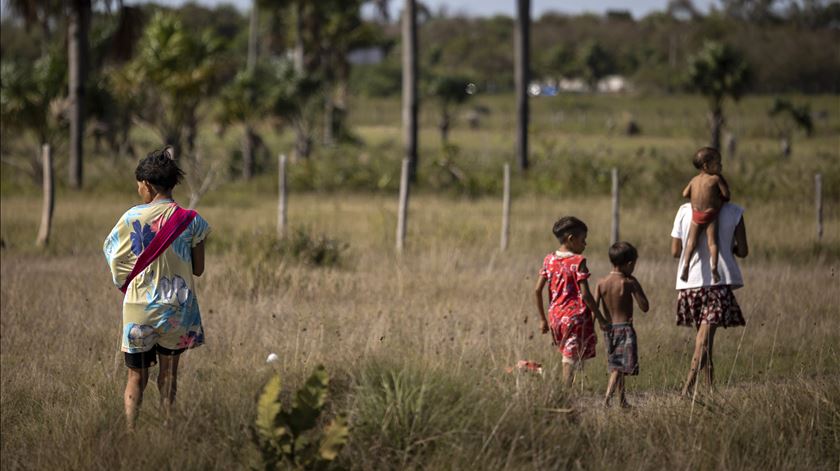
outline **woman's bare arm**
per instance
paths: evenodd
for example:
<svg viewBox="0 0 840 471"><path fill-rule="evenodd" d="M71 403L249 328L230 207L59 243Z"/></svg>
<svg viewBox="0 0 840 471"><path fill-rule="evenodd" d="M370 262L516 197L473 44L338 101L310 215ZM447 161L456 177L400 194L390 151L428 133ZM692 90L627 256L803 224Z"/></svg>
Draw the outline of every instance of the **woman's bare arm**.
<svg viewBox="0 0 840 471"><path fill-rule="evenodd" d="M191 249L191 254L193 273L196 276L200 276L203 274L205 266L205 239Z"/></svg>
<svg viewBox="0 0 840 471"><path fill-rule="evenodd" d="M744 220L742 216L735 229L733 241L733 254L740 258L745 258L749 252L746 229Z"/></svg>
<svg viewBox="0 0 840 471"><path fill-rule="evenodd" d="M682 240L678 238L672 238L671 245L671 253L672 257L677 258L679 258L682 252Z"/></svg>

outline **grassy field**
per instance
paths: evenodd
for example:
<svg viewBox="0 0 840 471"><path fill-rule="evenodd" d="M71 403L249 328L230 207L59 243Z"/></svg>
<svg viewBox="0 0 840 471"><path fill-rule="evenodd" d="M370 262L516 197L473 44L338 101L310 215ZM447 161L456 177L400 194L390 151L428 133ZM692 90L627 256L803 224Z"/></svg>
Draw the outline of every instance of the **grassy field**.
<svg viewBox="0 0 840 471"><path fill-rule="evenodd" d="M4 245L0 267L0 463L3 469L244 469L254 456L248 435L260 386L277 369L290 389L300 385L318 363L325 364L331 377L330 413L347 413L353 430L337 464L352 469L601 469L619 464L630 469L838 469L840 452L840 284L840 218L836 183L840 126L835 106L814 138L796 140L794 159L780 162L768 121L758 116L769 100L742 103L732 125L743 129L742 164L729 167L736 202L743 205L752 254L742 262L746 286L736 292L748 326L719 331L716 342L717 394L709 394L702 385L695 405L676 398L693 349L693 330L674 326L676 262L668 256L670 228L679 198L661 189L681 187L690 172L685 155L704 140L702 125L681 123L683 111L703 102L684 99L622 100L576 97L567 106L580 102L599 123L549 132L547 102L535 101L535 175L516 179L510 250L498 252L500 198L489 193L438 192L427 180L411 201L407 251L400 257L393 253L396 197L391 182L366 192L357 187L303 191L319 173L295 163L289 221L309 234L324 234L346 246L336 266L317 267L269 252L276 211L273 171L249 184L221 181L197 208L212 226L206 274L197 281L208 344L184 355L175 422L165 428L157 414L158 393L151 378L137 434L127 435L121 409L125 370L118 349L120 295L111 285L100 245L116 219L134 201L131 162L98 157L89 163L90 189L79 193L59 188L52 243L45 251L33 247L41 206L37 188L3 165L0 231ZM645 173L625 182L621 235L642 253L637 274L651 301L651 312L636 315L642 374L627 381L633 411L604 410L599 403L607 378L602 338L597 358L587 364L571 392L560 386L560 356L539 332L531 287L543 255L556 247L549 227L562 214L577 214L591 227L586 257L596 278L608 273L609 197L597 173L579 167L580 191L552 186L534 191L536 182L560 180L570 143L600 164L614 161ZM394 175L399 138L394 102L370 102L382 114L354 118L354 130L366 144L332 151L360 165ZM461 149L460 164L472 174L498 169L513 145L502 101L491 102L493 119L478 133L457 128L452 139ZM604 117L634 106L642 110L642 138L604 133ZM826 177L825 234L819 245L814 237L812 171L822 171ZM544 363L544 377L506 372L520 358ZM438 152L435 132L428 117L422 135L427 161ZM222 138L202 134L207 149L234 149L235 134ZM265 138L271 149L282 148L291 138L286 134ZM635 163L624 155L640 146L646 149ZM4 143L4 152L15 153L27 143ZM427 162L420 176L433 177L434 165ZM273 366L264 362L270 351L281 357ZM553 155L541 143L555 140ZM152 138L139 129L137 142Z"/></svg>

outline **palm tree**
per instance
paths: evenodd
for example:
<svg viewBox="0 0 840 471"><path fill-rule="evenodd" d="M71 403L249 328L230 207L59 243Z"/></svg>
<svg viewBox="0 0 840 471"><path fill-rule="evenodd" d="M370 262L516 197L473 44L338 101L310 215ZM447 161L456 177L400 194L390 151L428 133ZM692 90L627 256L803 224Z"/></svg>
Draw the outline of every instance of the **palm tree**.
<svg viewBox="0 0 840 471"><path fill-rule="evenodd" d="M528 138L527 134L529 114L527 89L530 79L529 69L530 57L530 0L517 0L517 13L515 25L514 36L515 83L516 95L517 119L516 144L516 155L520 170L525 171L529 168L528 151Z"/></svg>
<svg viewBox="0 0 840 471"><path fill-rule="evenodd" d="M198 107L215 88L222 50L222 42L209 30L199 34L187 30L178 18L170 14L159 12L151 19L137 45L137 51L133 60L111 75L117 94L129 96L137 106L132 109L135 119L144 122L157 132L163 143L175 146L176 158L183 158L186 165L186 179L192 193L191 202L195 203L209 180L212 172L203 168L195 148L199 120Z"/></svg>
<svg viewBox="0 0 840 471"><path fill-rule="evenodd" d="M368 46L375 43L380 29L364 22L361 15L361 8L365 0L324 0L317 3L321 10L321 15L324 19L319 50L321 55L321 74L324 81L324 143L329 145L346 134L343 123L346 112L347 84L349 82L351 66L347 58L349 52L353 49Z"/></svg>
<svg viewBox="0 0 840 471"><path fill-rule="evenodd" d="M429 95L438 101L440 108L440 119L438 127L441 134L441 141L444 147L448 145L448 135L451 124L451 118L452 108L464 102L470 97L467 88L470 82L465 78L457 76L437 76L429 83L428 90Z"/></svg>
<svg viewBox="0 0 840 471"><path fill-rule="evenodd" d="M51 23L54 23L63 16L63 5L61 1L57 0L6 0L11 11L15 13L23 19L25 28L28 32L33 26L39 26L41 31L40 44L42 56L47 55L49 52L53 30Z"/></svg>
<svg viewBox="0 0 840 471"><path fill-rule="evenodd" d="M254 129L256 123L265 118L267 101L266 93L268 84L262 67L247 68L235 76L221 91L219 98L220 109L218 119L222 125L243 124L242 157L242 178L248 180L254 175L256 163L255 156L256 147L259 137Z"/></svg>
<svg viewBox="0 0 840 471"><path fill-rule="evenodd" d="M788 100L776 97L773 106L768 112L768 116L775 117L781 115L790 117L789 121L795 127L804 131L807 137L810 137L813 133L814 128L809 105L805 104L797 106ZM788 123L779 125L783 155L788 158L792 152L792 140L793 130Z"/></svg>
<svg viewBox="0 0 840 471"><path fill-rule="evenodd" d="M198 120L196 113L198 107L214 86L222 44L209 30L199 35L186 30L180 20L171 14L157 13L151 20L138 43L135 58L125 66L125 73L122 78L128 82L123 89L136 96L140 96L145 106L134 110L137 118L149 124L157 130L163 142L173 145L178 153L191 150Z"/></svg>
<svg viewBox="0 0 840 471"><path fill-rule="evenodd" d="M749 86L751 79L751 73L748 65L739 53L727 45L712 41L707 41L701 50L690 58L687 82L689 87L699 92L709 100L709 120L711 131L710 146L720 150L721 134L721 129L724 123L723 103L726 97L730 97L736 101L743 95Z"/></svg>
<svg viewBox="0 0 840 471"><path fill-rule="evenodd" d="M38 139L38 144L27 164L21 164L7 159L3 161L22 170L31 176L39 184L41 179L40 150L43 144L52 144L61 128L65 105L63 95L66 85L66 64L62 56L53 52L45 55L32 64L17 64L4 62L0 68L0 128L4 134L14 131L33 131Z"/></svg>
<svg viewBox="0 0 840 471"><path fill-rule="evenodd" d="M83 141L85 126L85 94L89 52L89 43L88 38L90 26L91 8L91 0L73 0L70 4L68 19L68 55L69 91L68 95L70 111L69 185L76 189L81 188L83 181Z"/></svg>
<svg viewBox="0 0 840 471"><path fill-rule="evenodd" d="M409 178L410 182L416 182L418 163L417 140L418 131L417 122L418 113L417 82L417 55L416 4L415 0L405 0L402 21L402 117L405 157L409 162Z"/></svg>

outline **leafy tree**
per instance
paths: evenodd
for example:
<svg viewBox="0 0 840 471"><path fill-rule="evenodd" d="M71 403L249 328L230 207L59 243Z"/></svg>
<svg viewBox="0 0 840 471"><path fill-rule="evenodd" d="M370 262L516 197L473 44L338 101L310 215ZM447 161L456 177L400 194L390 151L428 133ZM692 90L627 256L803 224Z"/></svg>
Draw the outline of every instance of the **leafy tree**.
<svg viewBox="0 0 840 471"><path fill-rule="evenodd" d="M40 27L40 36L39 40L41 51L41 55L45 55L49 53L55 23L63 17L63 3L58 0L7 0L7 4L12 12L22 18L27 32L36 25Z"/></svg>
<svg viewBox="0 0 840 471"><path fill-rule="evenodd" d="M581 45L577 52L578 67L583 77L587 82L592 90L597 90L598 80L615 71L615 59L598 41L588 41Z"/></svg>
<svg viewBox="0 0 840 471"><path fill-rule="evenodd" d="M751 74L749 66L739 53L727 45L711 41L707 41L702 49L690 58L687 79L690 88L699 92L708 99L710 111L709 116L711 131L710 146L720 150L721 130L724 123L723 103L726 97L730 97L736 101L745 93L751 82Z"/></svg>
<svg viewBox="0 0 840 471"><path fill-rule="evenodd" d="M135 118L147 124L156 131L163 142L175 146L176 158L185 158L187 181L192 193L192 205L206 189L211 173L203 168L195 148L199 121L198 108L217 86L217 74L222 64L220 60L223 50L222 42L208 29L199 34L187 30L179 19L171 14L157 12L145 29L137 45L137 50L133 60L112 74L112 78L116 92L125 95L138 106L131 108Z"/></svg>
<svg viewBox="0 0 840 471"><path fill-rule="evenodd" d="M312 112L314 97L319 93L320 87L318 81L299 75L289 60L275 60L258 64L253 69L240 72L220 92L218 120L224 125L243 124L246 130L243 157L247 158L246 153L256 147L256 143L260 141L259 137L253 130L249 136L247 130L252 130L256 124L270 118L277 124L290 124L300 126L306 115ZM253 172L255 162L244 162L243 176L248 178L245 172Z"/></svg>
<svg viewBox="0 0 840 471"><path fill-rule="evenodd" d="M777 97L774 101L773 107L767 112L770 117L786 116L790 119L784 121L792 122L795 127L804 131L809 138L813 134L814 128L809 105L805 104L798 106L787 100ZM782 124L780 127L780 133L782 137L782 145L783 153L786 157L790 156L792 149L792 130L789 124Z"/></svg>
<svg viewBox="0 0 840 471"><path fill-rule="evenodd" d="M538 71L541 75L556 78L573 76L578 73L578 66L573 48L566 44L559 44L544 51L542 55L538 58L539 61L537 65Z"/></svg>
<svg viewBox="0 0 840 471"><path fill-rule="evenodd" d="M346 137L343 119L347 112L347 91L351 66L347 58L351 50L378 44L381 40L381 27L362 21L361 8L365 0L327 0L316 2L322 10L325 21L321 31L320 52L321 75L325 89L324 116L324 144L331 144L337 138Z"/></svg>
<svg viewBox="0 0 840 471"><path fill-rule="evenodd" d="M66 84L66 63L63 55L53 51L38 59L34 64L3 62L0 66L0 124L4 136L13 131L33 131L38 140L38 145L27 165L5 160L4 162L23 170L39 183L41 175L40 152L42 144L53 144L59 132L63 127L64 116L66 111L66 103L63 96Z"/></svg>
<svg viewBox="0 0 840 471"><path fill-rule="evenodd" d="M135 58L125 66L129 76L123 77L136 95L141 95L147 105L141 109L136 110L138 117L155 128L164 142L175 146L178 153L192 151L197 128L197 108L214 87L222 45L208 30L200 36L186 30L179 19L169 14L157 13L147 26L139 42Z"/></svg>
<svg viewBox="0 0 840 471"><path fill-rule="evenodd" d="M458 105L463 103L469 99L470 95L467 91L469 80L460 76L441 75L433 78L428 84L427 89L427 94L438 103L440 112L440 119L438 125L441 136L441 141L445 147L448 143L448 135L451 124L451 119L452 109Z"/></svg>
<svg viewBox="0 0 840 471"><path fill-rule="evenodd" d="M255 172L255 155L256 147L259 137L254 129L256 124L265 118L268 107L268 99L266 95L270 84L265 80L269 77L262 66L261 68L247 69L239 73L221 90L219 99L220 109L217 119L224 125L243 124L242 161L242 177L247 180L251 178Z"/></svg>

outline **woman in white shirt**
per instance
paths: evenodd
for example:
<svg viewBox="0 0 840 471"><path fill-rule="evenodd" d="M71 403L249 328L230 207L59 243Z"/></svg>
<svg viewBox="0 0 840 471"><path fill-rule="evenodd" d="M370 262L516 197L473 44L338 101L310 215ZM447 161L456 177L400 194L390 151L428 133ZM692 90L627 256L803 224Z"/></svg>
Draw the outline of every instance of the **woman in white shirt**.
<svg viewBox="0 0 840 471"><path fill-rule="evenodd" d="M676 275L676 288L679 292L677 307L677 324L697 328L694 353L687 378L682 389L682 395L686 397L695 382L698 371L705 368L707 383L711 389L714 380L713 349L715 330L720 327L744 326L745 321L733 291L743 286L743 280L735 257L745 258L748 253L746 230L743 218L744 208L727 202L722 207L718 217L718 236L720 281L716 284L712 278L710 258L704 232L698 239L697 248L691 258L688 278L685 282ZM684 266L684 246L687 239L691 220L691 206L688 202L678 209L671 235L672 239L671 250L673 256L679 259L679 268Z"/></svg>

